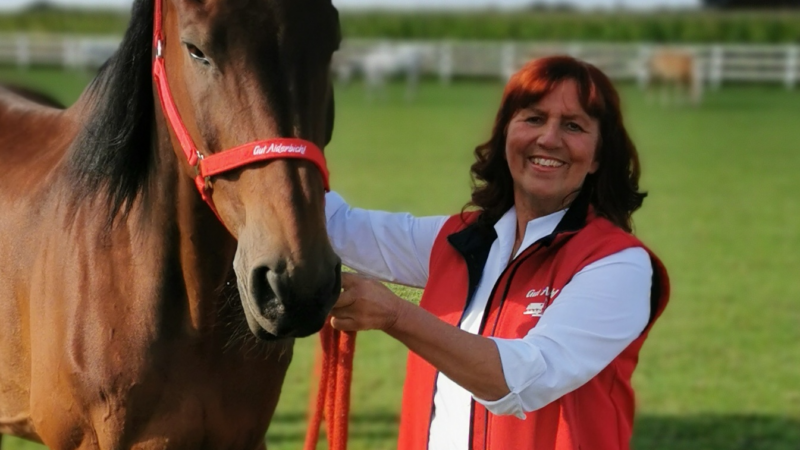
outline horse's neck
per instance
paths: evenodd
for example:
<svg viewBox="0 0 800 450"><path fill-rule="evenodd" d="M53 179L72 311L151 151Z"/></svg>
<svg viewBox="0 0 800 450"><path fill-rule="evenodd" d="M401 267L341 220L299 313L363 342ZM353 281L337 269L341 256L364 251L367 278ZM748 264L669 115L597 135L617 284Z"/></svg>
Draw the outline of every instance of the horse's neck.
<svg viewBox="0 0 800 450"><path fill-rule="evenodd" d="M172 185L168 195L161 195L163 191L155 190L148 195L157 197L141 206L146 208L155 203L170 215L166 223L171 223L176 231L175 259L170 264L176 265L169 270L177 271L185 288L188 310L192 328L201 329L213 324L218 319L221 297L231 292L225 288L234 277L232 266L236 243L208 206L205 205L177 153L172 149L165 123L159 123L156 127L156 165L154 186Z"/></svg>

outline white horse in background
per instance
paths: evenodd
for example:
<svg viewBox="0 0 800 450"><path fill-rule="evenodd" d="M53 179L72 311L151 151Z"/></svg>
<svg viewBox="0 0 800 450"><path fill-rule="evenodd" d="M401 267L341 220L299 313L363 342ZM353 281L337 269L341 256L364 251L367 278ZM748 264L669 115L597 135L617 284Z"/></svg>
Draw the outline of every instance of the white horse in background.
<svg viewBox="0 0 800 450"><path fill-rule="evenodd" d="M643 85L646 90L647 97L652 99L657 87L660 91L662 105L666 106L671 103L682 104L687 100L696 106L701 102L703 92L701 64L695 54L688 50L664 48L655 50L650 56L644 69Z"/></svg>
<svg viewBox="0 0 800 450"><path fill-rule="evenodd" d="M401 44L393 45L384 43L378 45L361 55L355 55L348 58L336 65L336 71L340 82L347 83L356 75L361 75L364 81L367 98L371 100L375 98L385 98L387 80L396 77L405 77L406 88L405 97L409 102L416 96L421 72L426 58L431 57L433 52L429 49L421 45L409 44Z"/></svg>

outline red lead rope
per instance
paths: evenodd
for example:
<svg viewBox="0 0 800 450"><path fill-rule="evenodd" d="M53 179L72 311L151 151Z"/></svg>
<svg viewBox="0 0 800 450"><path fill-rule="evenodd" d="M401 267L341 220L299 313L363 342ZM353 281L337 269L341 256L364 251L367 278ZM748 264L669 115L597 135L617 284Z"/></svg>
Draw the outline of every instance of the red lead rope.
<svg viewBox="0 0 800 450"><path fill-rule="evenodd" d="M328 321L320 332L322 348L321 361L318 361L320 376L316 399L309 421L304 450L316 450L319 438L321 425L324 420L327 424L327 437L330 450L346 450L347 446L349 409L350 405L350 388L352 380L352 372L356 333L334 330Z"/></svg>

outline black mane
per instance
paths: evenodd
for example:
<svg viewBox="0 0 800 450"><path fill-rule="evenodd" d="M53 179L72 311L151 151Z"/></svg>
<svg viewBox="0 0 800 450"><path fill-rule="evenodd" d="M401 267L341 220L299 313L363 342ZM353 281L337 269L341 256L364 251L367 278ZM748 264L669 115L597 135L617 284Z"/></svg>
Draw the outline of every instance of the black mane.
<svg viewBox="0 0 800 450"><path fill-rule="evenodd" d="M73 144L69 162L70 176L74 189L75 201L81 200L99 193L106 196L111 221L120 211L127 213L134 199L141 193L153 162L151 147L152 128L154 124L154 104L151 77L154 0L136 0L133 6L131 20L120 47L103 66L87 90L94 104L92 113Z"/></svg>

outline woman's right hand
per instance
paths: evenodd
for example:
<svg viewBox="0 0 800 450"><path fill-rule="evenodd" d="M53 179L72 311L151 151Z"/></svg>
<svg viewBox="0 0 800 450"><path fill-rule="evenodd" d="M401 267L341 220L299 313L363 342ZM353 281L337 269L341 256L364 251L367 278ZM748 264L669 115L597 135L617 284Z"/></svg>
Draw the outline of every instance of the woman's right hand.
<svg viewBox="0 0 800 450"><path fill-rule="evenodd" d="M351 273L342 273L342 292L331 312L331 324L335 329L343 331L357 331L377 329L387 331L394 326L405 307L410 306L406 301L395 294L380 282L374 279Z"/></svg>

